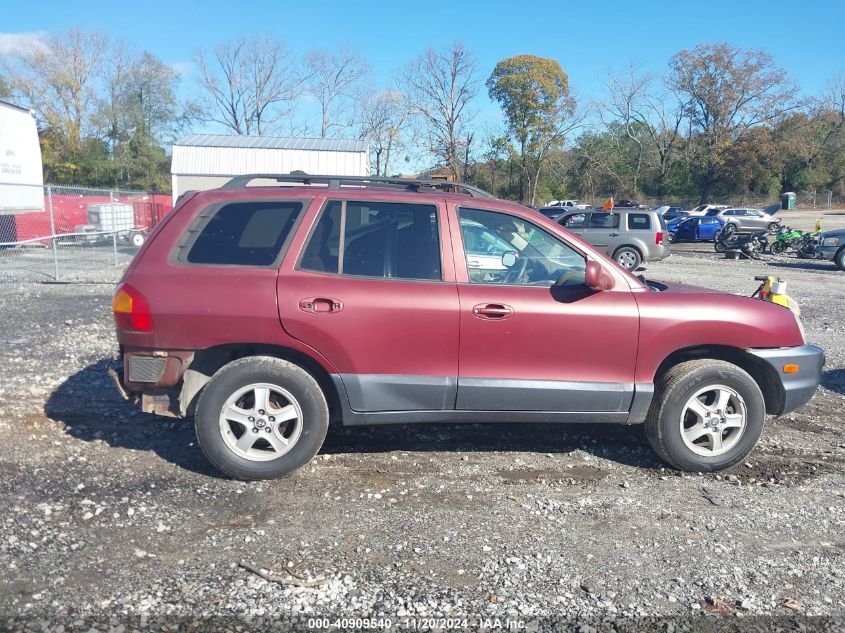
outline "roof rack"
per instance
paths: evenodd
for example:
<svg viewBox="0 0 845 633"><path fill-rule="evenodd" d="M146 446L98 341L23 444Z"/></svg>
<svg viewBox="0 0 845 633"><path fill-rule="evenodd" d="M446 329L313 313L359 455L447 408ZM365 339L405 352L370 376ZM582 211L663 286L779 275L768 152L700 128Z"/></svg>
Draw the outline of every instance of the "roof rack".
<svg viewBox="0 0 845 633"><path fill-rule="evenodd" d="M301 173L291 174L251 174L235 176L220 188L225 189L238 189L247 187L252 180L271 180L281 183L300 183L306 185L318 184L325 185L330 189L339 189L343 187L364 187L371 186L385 188L393 188L411 191L420 191L421 189L458 190L473 197L490 199L494 197L489 193L479 188L463 183L443 180L421 179L411 179L363 176L318 176Z"/></svg>

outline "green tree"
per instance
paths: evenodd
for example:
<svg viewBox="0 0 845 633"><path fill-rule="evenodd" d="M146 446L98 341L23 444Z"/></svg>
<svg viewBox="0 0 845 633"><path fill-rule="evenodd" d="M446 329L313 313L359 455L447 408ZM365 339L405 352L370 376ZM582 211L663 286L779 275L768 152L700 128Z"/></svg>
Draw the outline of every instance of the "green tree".
<svg viewBox="0 0 845 633"><path fill-rule="evenodd" d="M578 122L575 113L575 100L570 96L568 77L557 61L532 55L519 55L499 61L486 83L490 98L499 103L505 115L509 132L517 147L521 171L519 195L521 201L534 205L538 182L550 152L563 147L567 133L573 129Z"/></svg>
<svg viewBox="0 0 845 633"><path fill-rule="evenodd" d="M670 59L669 85L686 103L685 112L691 130L695 135L691 156L699 170L699 196L702 203L707 202L719 179L730 175L725 170L728 157L734 146L759 125L775 123L788 112L798 107L793 95L795 89L785 71L775 66L772 56L765 51L745 50L723 43L700 45L691 50L682 50Z"/></svg>
<svg viewBox="0 0 845 633"><path fill-rule="evenodd" d="M49 128L63 139L63 157L68 158L74 153L81 150L83 138L91 133L91 127L97 104L97 82L101 72L103 55L108 45L108 39L103 33L72 28L65 33L51 35L45 38L43 44L12 54L10 85L15 96L26 106L34 111L42 128Z"/></svg>

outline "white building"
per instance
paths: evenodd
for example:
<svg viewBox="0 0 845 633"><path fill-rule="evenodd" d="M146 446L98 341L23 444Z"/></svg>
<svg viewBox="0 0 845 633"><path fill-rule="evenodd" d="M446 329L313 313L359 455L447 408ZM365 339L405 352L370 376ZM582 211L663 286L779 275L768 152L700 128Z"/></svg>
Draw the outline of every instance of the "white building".
<svg viewBox="0 0 845 633"><path fill-rule="evenodd" d="M357 140L196 134L182 138L174 144L172 155L172 187L174 200L185 191L218 188L234 176L249 174L288 174L294 171L301 171L314 175L369 176L369 147L366 140Z"/></svg>

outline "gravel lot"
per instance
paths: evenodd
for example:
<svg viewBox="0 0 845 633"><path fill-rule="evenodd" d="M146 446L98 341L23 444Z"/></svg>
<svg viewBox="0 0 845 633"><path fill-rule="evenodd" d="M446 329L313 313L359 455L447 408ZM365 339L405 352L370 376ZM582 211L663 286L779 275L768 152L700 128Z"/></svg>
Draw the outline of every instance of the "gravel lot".
<svg viewBox="0 0 845 633"><path fill-rule="evenodd" d="M450 425L332 429L320 455L304 470L283 482L243 483L222 478L208 466L195 444L191 423L141 414L118 397L103 371L115 348L109 309L114 272L105 270L100 285L0 284L0 567L0 629L43 631L210 629L310 629L307 617L381 617L409 628L432 628L425 617L456 617L469 628L525 625L527 630L574 626L604 630L843 630L845 619L845 440L842 411L845 406L845 275L830 264L788 259L744 263L719 259L707 245L677 245L674 256L643 271L653 279L693 283L747 295L754 289L753 275L772 271L786 279L801 307L808 338L828 353L823 385L808 406L785 418L772 420L747 462L719 475L684 475L662 466L650 450L639 427L548 425ZM271 582L239 564L271 571L284 582Z"/></svg>

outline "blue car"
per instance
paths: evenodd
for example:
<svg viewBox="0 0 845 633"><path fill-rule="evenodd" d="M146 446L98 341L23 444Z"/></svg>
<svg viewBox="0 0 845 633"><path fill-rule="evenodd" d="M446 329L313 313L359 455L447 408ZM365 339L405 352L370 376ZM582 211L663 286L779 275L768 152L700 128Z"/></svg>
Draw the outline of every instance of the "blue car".
<svg viewBox="0 0 845 633"><path fill-rule="evenodd" d="M680 217L667 223L667 230L669 234L669 242L674 243L685 241L687 242L702 241L712 241L718 229L722 227L725 223L720 217L698 216L693 217Z"/></svg>

